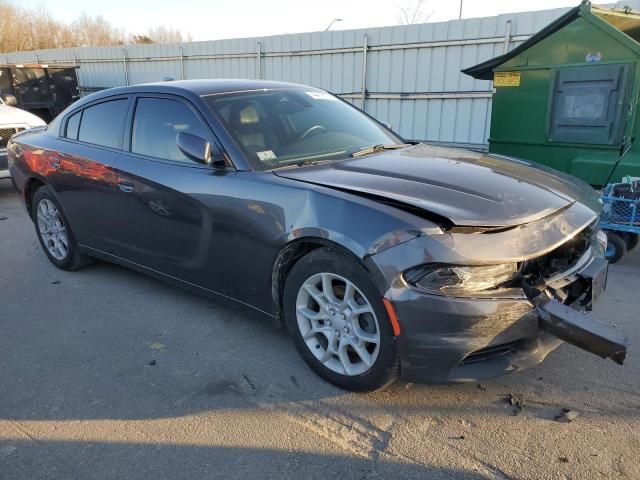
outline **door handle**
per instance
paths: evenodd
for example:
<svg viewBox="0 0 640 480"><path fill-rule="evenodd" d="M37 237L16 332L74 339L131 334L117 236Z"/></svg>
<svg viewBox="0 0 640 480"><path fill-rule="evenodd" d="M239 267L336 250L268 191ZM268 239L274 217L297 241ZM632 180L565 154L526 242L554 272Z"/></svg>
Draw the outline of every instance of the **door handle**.
<svg viewBox="0 0 640 480"><path fill-rule="evenodd" d="M119 178L118 177L117 184L118 188L122 191L126 193L131 193L134 189L134 184L132 181Z"/></svg>

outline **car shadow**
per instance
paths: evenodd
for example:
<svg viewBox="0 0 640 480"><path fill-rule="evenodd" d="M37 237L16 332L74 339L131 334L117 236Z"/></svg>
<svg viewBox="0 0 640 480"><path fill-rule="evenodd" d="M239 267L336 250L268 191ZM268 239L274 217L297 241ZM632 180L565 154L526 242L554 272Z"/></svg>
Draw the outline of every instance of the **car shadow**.
<svg viewBox="0 0 640 480"><path fill-rule="evenodd" d="M374 478L402 478L479 480L489 478L474 471L445 466L424 466L396 461L364 458L333 454L290 451L265 448L247 448L228 446L206 446L165 444L151 440L147 443L105 442L44 441L34 442L22 441L0 442L0 456L3 478L19 479L106 478L200 479L205 478L313 479L342 478L365 479Z"/></svg>

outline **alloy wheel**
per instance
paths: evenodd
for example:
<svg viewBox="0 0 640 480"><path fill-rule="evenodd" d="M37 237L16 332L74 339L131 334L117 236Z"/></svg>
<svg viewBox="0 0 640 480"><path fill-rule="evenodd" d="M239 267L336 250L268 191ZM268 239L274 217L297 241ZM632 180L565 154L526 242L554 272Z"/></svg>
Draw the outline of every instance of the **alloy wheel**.
<svg viewBox="0 0 640 480"><path fill-rule="evenodd" d="M50 200L44 198L37 204L37 224L40 235L47 250L51 256L60 261L65 259L68 254L68 240L66 228L58 210Z"/></svg>
<svg viewBox="0 0 640 480"><path fill-rule="evenodd" d="M380 348L380 329L373 307L361 291L348 279L332 273L318 273L308 278L299 289L296 301L296 313L297 323L304 342L312 353L324 366L337 373L349 376L361 375L369 370L376 361Z"/></svg>

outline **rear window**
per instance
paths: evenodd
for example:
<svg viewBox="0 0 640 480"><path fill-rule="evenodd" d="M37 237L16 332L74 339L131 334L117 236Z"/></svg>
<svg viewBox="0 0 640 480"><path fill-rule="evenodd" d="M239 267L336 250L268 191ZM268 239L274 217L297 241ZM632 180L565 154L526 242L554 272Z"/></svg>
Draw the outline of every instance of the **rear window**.
<svg viewBox="0 0 640 480"><path fill-rule="evenodd" d="M97 104L83 110L82 120L79 129L78 140L85 142L108 147L117 148L121 148L122 138L122 127L126 117L128 100L124 99L118 99Z"/></svg>

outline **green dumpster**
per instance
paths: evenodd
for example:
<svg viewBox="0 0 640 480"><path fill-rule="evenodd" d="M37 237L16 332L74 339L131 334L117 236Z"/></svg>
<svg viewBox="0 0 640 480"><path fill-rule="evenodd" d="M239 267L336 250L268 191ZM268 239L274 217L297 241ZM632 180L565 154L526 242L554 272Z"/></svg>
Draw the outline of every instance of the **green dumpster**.
<svg viewBox="0 0 640 480"><path fill-rule="evenodd" d="M640 81L640 16L627 7L620 9L605 9L583 2L512 50L502 55L462 71L478 79L493 80L494 89L489 144L490 152L532 160L576 176L595 186L602 186L610 178L616 180L627 175L640 177L640 122L638 118Z"/></svg>

